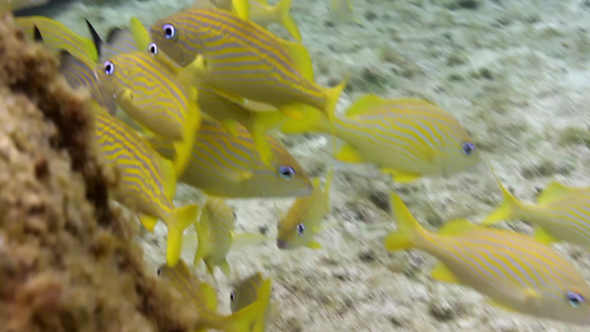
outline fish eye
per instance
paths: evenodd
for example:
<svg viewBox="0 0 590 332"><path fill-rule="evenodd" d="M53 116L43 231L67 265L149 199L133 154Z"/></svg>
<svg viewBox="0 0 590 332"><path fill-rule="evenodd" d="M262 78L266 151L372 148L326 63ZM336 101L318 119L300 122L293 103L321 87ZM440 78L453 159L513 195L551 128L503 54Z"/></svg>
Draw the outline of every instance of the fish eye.
<svg viewBox="0 0 590 332"><path fill-rule="evenodd" d="M232 291L230 295L230 301L233 302L235 301L235 291Z"/></svg>
<svg viewBox="0 0 590 332"><path fill-rule="evenodd" d="M162 268L158 268L157 271L157 275L160 276L162 275Z"/></svg>
<svg viewBox="0 0 590 332"><path fill-rule="evenodd" d="M570 305L574 308L576 308L586 301L585 300L584 297L580 294L575 292L569 291L565 294L566 299Z"/></svg>
<svg viewBox="0 0 590 332"><path fill-rule="evenodd" d="M464 154L468 156L470 156L475 150L475 146L473 143L469 142L463 142L462 145L462 149Z"/></svg>
<svg viewBox="0 0 590 332"><path fill-rule="evenodd" d="M148 47L148 51L153 55L157 55L158 51L158 48L156 44L154 43L150 43Z"/></svg>
<svg viewBox="0 0 590 332"><path fill-rule="evenodd" d="M280 177L286 180L290 180L293 176L296 173L293 167L287 166L279 166L278 170Z"/></svg>
<svg viewBox="0 0 590 332"><path fill-rule="evenodd" d="M115 71L115 66L113 62L109 61L105 61L103 65L103 68L106 75L112 75Z"/></svg>
<svg viewBox="0 0 590 332"><path fill-rule="evenodd" d="M165 24L163 27L163 31L166 39L174 39L176 36L176 29L173 25L169 24Z"/></svg>
<svg viewBox="0 0 590 332"><path fill-rule="evenodd" d="M297 225L296 228L297 233L301 236L304 234L305 229L305 225L301 223Z"/></svg>

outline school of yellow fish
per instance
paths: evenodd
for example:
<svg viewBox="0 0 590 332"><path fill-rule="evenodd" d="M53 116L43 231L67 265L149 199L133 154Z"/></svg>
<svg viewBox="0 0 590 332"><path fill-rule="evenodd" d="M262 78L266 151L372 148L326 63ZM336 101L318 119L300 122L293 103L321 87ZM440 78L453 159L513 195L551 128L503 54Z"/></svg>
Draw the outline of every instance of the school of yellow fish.
<svg viewBox="0 0 590 332"><path fill-rule="evenodd" d="M336 115L336 106L347 79L333 88L315 83L311 57L301 43L302 37L290 11L292 0L281 0L273 7L264 0L199 0L192 7L159 20L147 29L134 17L126 28L113 28L104 39L87 20L90 39L77 35L61 23L41 15L14 19L28 37L54 51L61 61L60 70L69 85L89 91L95 118L95 137L99 153L106 163L117 169L121 179L111 195L115 201L138 214L140 223L151 232L159 221L167 227L166 261L156 273L195 306L200 318L195 330L215 329L230 332L266 331L270 319L271 279L257 273L239 282L231 295L231 315L217 314L217 294L211 285L197 279L180 256L183 241L197 241L193 267L203 262L212 276L217 266L229 279L232 275L226 255L239 244L253 245L268 238L259 234L234 234L236 215L224 199L287 197L297 198L287 213L278 212L278 249L323 248L314 238L322 229L322 219L330 212L329 196L335 169L329 168L323 187L319 178L310 179L300 164L272 134L275 129L285 134L318 132L343 142L333 158L344 163L371 163L390 176L396 183L409 183L425 177L446 177L475 169L481 164L479 153L468 132L454 116L431 101L413 98L388 99L372 94L358 98L342 117ZM580 325L590 325L590 285L570 262L549 246L554 242L569 242L590 249L590 188L569 188L554 181L539 195L537 204L522 202L512 195L496 177L505 200L478 225L461 219L446 223L436 234L425 229L416 221L397 193L391 193L391 211L398 228L383 240L388 251L418 249L433 255L440 263L430 272L434 280L467 286L486 296L490 304L515 312ZM206 193L206 203L175 206L173 201L178 181ZM350 0L330 0L332 18L339 23L357 23ZM498 222L516 219L526 220L536 228L533 237L512 231L487 227ZM45 4L47 0L0 0L0 9L9 11ZM293 40L280 39L265 28L272 24L282 24ZM197 236L182 235L193 224ZM122 111L130 121L121 120Z"/></svg>

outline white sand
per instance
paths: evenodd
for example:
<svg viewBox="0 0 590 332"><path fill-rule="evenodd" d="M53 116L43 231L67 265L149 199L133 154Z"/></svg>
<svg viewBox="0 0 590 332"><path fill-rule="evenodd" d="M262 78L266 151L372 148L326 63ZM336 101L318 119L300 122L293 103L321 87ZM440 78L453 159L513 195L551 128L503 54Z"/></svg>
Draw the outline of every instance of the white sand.
<svg viewBox="0 0 590 332"><path fill-rule="evenodd" d="M434 101L457 116L473 135L485 160L494 164L498 174L520 199L533 199L536 189L555 179L573 185L589 185L590 135L587 131L590 82L589 62L590 50L590 3L586 0L481 0L478 9L447 9L454 0L353 0L363 27L355 25L326 26L329 0L294 0L293 12L314 62L317 79L322 84L335 84L347 73L353 74L350 88L341 100L341 110L362 93L373 92L386 96L421 96ZM318 236L324 250L302 249L281 253L273 243L230 253L233 281L259 270L274 280L274 311L270 331L296 332L359 331L504 331L590 331L590 327L580 328L521 316L490 307L482 296L466 288L432 282L427 276L435 260L421 252L387 254L382 245L382 237L396 226L385 212L372 203L370 196L386 201L390 182L387 177L364 177L356 173L337 172L332 191L332 212L327 221L338 223ZM478 171L448 179L425 180L413 185L395 187L419 221L437 227L446 220L463 217L478 221L499 201L500 193L489 171L482 166ZM85 31L83 18L89 18L103 34L110 25L124 25L133 14L146 24L190 4L191 0L128 1L122 4L105 0L109 8L75 4L57 18L78 31ZM261 227L268 227L270 237L276 235L276 216L272 202L285 212L292 200L230 200L238 216L238 230L255 232ZM323 168L330 160L328 140L322 138L287 137L294 145L292 152L313 175L324 174ZM144 246L154 266L164 261L164 228L159 226L155 235L146 234ZM207 276L203 265L196 267L197 274L211 281L219 290L220 310L228 312L229 284L219 270L216 279ZM590 280L590 262L588 253L580 249L558 247L577 259L576 263ZM573 128L582 128L580 140L562 139ZM194 245L186 250L185 260L191 262Z"/></svg>

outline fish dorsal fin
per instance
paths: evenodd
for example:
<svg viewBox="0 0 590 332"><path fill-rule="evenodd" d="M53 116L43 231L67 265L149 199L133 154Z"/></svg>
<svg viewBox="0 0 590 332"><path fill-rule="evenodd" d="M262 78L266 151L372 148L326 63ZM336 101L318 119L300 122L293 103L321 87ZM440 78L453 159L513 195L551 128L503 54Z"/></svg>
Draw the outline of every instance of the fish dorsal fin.
<svg viewBox="0 0 590 332"><path fill-rule="evenodd" d="M298 43L289 41L284 41L282 43L294 62L298 70L304 77L310 81L314 81L314 75L311 57L310 56L306 48L302 45Z"/></svg>
<svg viewBox="0 0 590 332"><path fill-rule="evenodd" d="M538 195L537 202L540 204L547 204L553 202L562 198L567 195L577 192L588 190L588 188L574 188L566 186L558 182L554 181L547 185L547 187Z"/></svg>
<svg viewBox="0 0 590 332"><path fill-rule="evenodd" d="M387 101L379 96L372 94L368 94L356 100L352 106L347 110L345 114L347 117L351 117L363 114L368 110L374 107L382 105Z"/></svg>
<svg viewBox="0 0 590 332"><path fill-rule="evenodd" d="M151 38L149 33L140 21L135 17L131 17L129 25L133 38L138 49L142 52L147 52L148 46L151 42Z"/></svg>
<svg viewBox="0 0 590 332"><path fill-rule="evenodd" d="M433 269L431 272L431 277L435 280L442 282L457 284L460 284L460 282L455 276L444 264L439 262Z"/></svg>
<svg viewBox="0 0 590 332"><path fill-rule="evenodd" d="M100 58L101 54L102 56L101 51L102 47L104 43L100 36L92 25L88 20L85 20L89 31L92 37L92 40Z"/></svg>
<svg viewBox="0 0 590 332"><path fill-rule="evenodd" d="M446 223L436 232L440 235L449 236L453 236L463 234L467 232L475 230L481 227L472 223L466 219L456 219L458 220L453 220Z"/></svg>
<svg viewBox="0 0 590 332"><path fill-rule="evenodd" d="M163 158L158 157L159 161L161 173L163 178L163 183L164 193L168 199L172 200L174 198L177 182L177 176L176 176L173 164L170 160Z"/></svg>
<svg viewBox="0 0 590 332"><path fill-rule="evenodd" d="M36 25L33 25L33 40L37 42L43 42L43 38L39 29Z"/></svg>
<svg viewBox="0 0 590 332"><path fill-rule="evenodd" d="M215 312L217 309L217 295L215 291L212 286L206 283L203 282L199 284L200 293L201 292L207 309L211 310L211 312Z"/></svg>

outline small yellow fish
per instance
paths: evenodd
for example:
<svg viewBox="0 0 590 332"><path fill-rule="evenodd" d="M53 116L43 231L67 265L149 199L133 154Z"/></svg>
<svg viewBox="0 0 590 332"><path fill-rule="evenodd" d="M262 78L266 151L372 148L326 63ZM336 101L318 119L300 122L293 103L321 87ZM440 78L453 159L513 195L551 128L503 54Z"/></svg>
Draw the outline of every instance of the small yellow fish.
<svg viewBox="0 0 590 332"><path fill-rule="evenodd" d="M330 0L330 19L335 23L355 23L360 25L362 24L355 16L354 11L351 0Z"/></svg>
<svg viewBox="0 0 590 332"><path fill-rule="evenodd" d="M21 10L29 8L36 7L48 4L50 0L0 0L0 10L13 11Z"/></svg>
<svg viewBox="0 0 590 332"><path fill-rule="evenodd" d="M340 94L346 83L346 80L334 88L326 88L314 83L311 61L306 49L300 44L282 40L263 28L251 22L241 20L230 12L220 9L189 9L157 21L150 29L151 36L160 49L176 62L183 66L190 63L195 75L203 82L214 88L218 93L237 101L247 99L272 105L291 117L300 118L304 107L308 105L318 109L327 114L333 114Z"/></svg>
<svg viewBox="0 0 590 332"><path fill-rule="evenodd" d="M386 99L373 95L367 95L357 100L347 112L345 117L337 118L332 122L314 110L308 110L304 120L287 119L285 124L281 128L282 132L290 134L310 131L315 132L330 133L333 126L335 136L346 142L334 158L343 162L358 163L369 162L378 166L384 172L391 174L395 182L402 183L412 182L424 176L447 176L474 168L479 164L480 159L472 138L454 116L429 101L410 98Z"/></svg>
<svg viewBox="0 0 590 332"><path fill-rule="evenodd" d="M231 293L230 298L231 303L230 304L232 313L235 313L256 302L259 298L261 288L265 281L261 273L257 272L251 276L240 281ZM255 323L259 325L253 328L253 331L265 331L268 327L271 308L270 303L262 320L259 320ZM262 327L258 326L262 325Z"/></svg>
<svg viewBox="0 0 590 332"><path fill-rule="evenodd" d="M44 45L51 50L57 51L66 50L76 58L81 59L87 58L94 62L98 61L98 53L91 39L82 37L76 34L60 22L46 17L38 16L30 16L28 17L21 17L15 18L16 25L23 29L26 36L28 36L31 40L35 39L35 27L38 29Z"/></svg>
<svg viewBox="0 0 590 332"><path fill-rule="evenodd" d="M117 110L117 106L114 99L98 81L94 71L95 64L87 59L77 59L65 50L60 53L60 65L59 70L69 84L72 88L85 87L89 89L91 96L97 103L108 111L110 115L115 115Z"/></svg>
<svg viewBox="0 0 590 332"><path fill-rule="evenodd" d="M449 223L442 228L438 234L432 233L421 227L398 196L392 192L391 199L391 207L399 228L384 239L387 250L393 251L416 248L435 256L440 262L432 272L432 277L436 280L468 286L489 298L492 304L508 310L539 317L581 325L590 325L590 319L590 287L585 279L568 260L551 248L525 235L511 231L490 229L472 224L465 220L461 220Z"/></svg>
<svg viewBox="0 0 590 332"><path fill-rule="evenodd" d="M120 173L120 180L114 194L114 198L122 204L143 214L141 222L148 230L152 231L158 220L162 220L168 228L167 253L167 263L172 266L178 261L182 245L182 232L197 219L198 208L194 205L189 205L176 209L172 202L176 186L176 177L172 166L169 161L162 158L133 130L119 120L109 115L98 106L96 106L99 110L95 112L95 135L99 153L109 164L114 165Z"/></svg>
<svg viewBox="0 0 590 332"><path fill-rule="evenodd" d="M87 26L90 32L95 46L99 54L99 62L103 62L118 54L126 53L130 53L138 51L145 51L138 48L133 38L133 35L129 29L113 28L109 30L106 40L102 39L90 22L86 20Z"/></svg>
<svg viewBox="0 0 590 332"><path fill-rule="evenodd" d="M195 227L197 234L198 244L194 259L195 267L203 259L209 273L213 276L215 266L219 267L226 277L230 277L230 267L226 259L227 254L234 243L234 239L243 244L256 243L266 239L264 236L255 234L234 234L234 226L236 215L232 209L227 205L224 199L208 196L207 200L202 210L199 221L195 222Z"/></svg>
<svg viewBox="0 0 590 332"><path fill-rule="evenodd" d="M313 237L322 229L321 224L323 217L330 211L329 197L333 174L333 169L329 170L323 190L320 186L320 182L319 178L314 179L313 188L311 195L298 198L294 203L286 215L279 221L278 226L277 246L281 249L292 249L304 246L314 249L318 249L322 247Z"/></svg>
<svg viewBox="0 0 590 332"><path fill-rule="evenodd" d="M547 244L558 241L565 241L590 249L590 188L577 188L567 187L557 182L550 183L539 195L537 204L526 203L519 200L506 190L494 172L494 174L503 194L503 201L500 206L486 217L482 223L487 226L504 220L518 219L525 220L533 225L535 229L534 237L539 241Z"/></svg>
<svg viewBox="0 0 590 332"><path fill-rule="evenodd" d="M162 137L173 141L177 153L174 162L176 173L182 174L190 159L191 150L200 124L201 118L196 102L197 94L196 89L192 88L188 89L184 86L156 59L147 50L143 52L124 53L119 54L100 64L95 69L98 79L108 92L113 95L119 106L124 111L139 124L151 132Z"/></svg>
<svg viewBox="0 0 590 332"><path fill-rule="evenodd" d="M266 0L249 0L250 6L250 20L255 23L263 27L266 27L271 24L278 24L283 26L290 33L293 38L299 42L301 42L301 36L296 23L290 14L291 4L293 0L281 0L274 6L270 6ZM219 0L215 1L203 0L197 0L192 7L194 9L204 9L217 8L227 10L231 10L232 8L231 0Z"/></svg>
<svg viewBox="0 0 590 332"><path fill-rule="evenodd" d="M179 180L184 183L200 189L209 195L228 198L289 197L302 196L310 194L312 189L311 181L301 166L277 140L267 135L272 153L272 157L269 167L262 161L249 134L243 126L238 126L238 136L233 136L217 121L209 119L203 119L192 153L189 165ZM159 138L153 137L148 140L152 146L165 157L171 160L174 156L174 150L168 142Z"/></svg>
<svg viewBox="0 0 590 332"><path fill-rule="evenodd" d="M200 331L204 331L208 328L230 332L251 332L249 331L262 332L260 325L256 323L263 319L266 311L269 305L272 285L270 277L261 286L259 292L259 300L240 310L228 316L223 316L216 313L217 307L217 296L215 290L208 284L200 281L190 273L189 269L183 260L180 260L176 266L172 267L164 265L158 269L158 275L164 279L188 301L192 302L199 314L199 319L194 329ZM253 326L259 329L252 330Z"/></svg>

